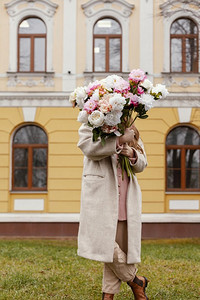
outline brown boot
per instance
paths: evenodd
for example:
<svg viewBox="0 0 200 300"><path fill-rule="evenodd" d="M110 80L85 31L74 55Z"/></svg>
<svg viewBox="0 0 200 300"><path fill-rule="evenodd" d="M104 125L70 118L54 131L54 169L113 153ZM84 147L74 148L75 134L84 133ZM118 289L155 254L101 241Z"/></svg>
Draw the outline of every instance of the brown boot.
<svg viewBox="0 0 200 300"><path fill-rule="evenodd" d="M145 290L148 284L148 281L146 277L140 276L135 276L134 280L131 282L127 282L127 283L131 288L133 292L135 299L136 300L148 300L148 298L145 293Z"/></svg>
<svg viewBox="0 0 200 300"><path fill-rule="evenodd" d="M103 292L102 299L103 300L113 300L114 298L114 294L104 293Z"/></svg>

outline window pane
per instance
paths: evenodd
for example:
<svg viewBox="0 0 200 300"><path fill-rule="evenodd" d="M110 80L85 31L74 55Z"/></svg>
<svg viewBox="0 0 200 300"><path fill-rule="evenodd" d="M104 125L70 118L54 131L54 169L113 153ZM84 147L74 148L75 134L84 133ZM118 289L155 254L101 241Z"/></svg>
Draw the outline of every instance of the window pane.
<svg viewBox="0 0 200 300"><path fill-rule="evenodd" d="M19 28L19 33L25 34L29 34L34 33L34 34L39 33L37 34L42 34L46 33L46 28L45 23L41 20L37 18L28 18L24 20L23 20L20 25Z"/></svg>
<svg viewBox="0 0 200 300"><path fill-rule="evenodd" d="M191 127L184 126L181 126L177 127L170 132L167 137L166 142L167 145L200 145L200 136L197 131L191 128Z"/></svg>
<svg viewBox="0 0 200 300"><path fill-rule="evenodd" d="M30 48L31 42L30 38L20 38L20 42L19 57L19 71L30 71Z"/></svg>
<svg viewBox="0 0 200 300"><path fill-rule="evenodd" d="M121 34L121 28L120 24L116 21L110 18L105 18L100 20L95 24L94 29L94 34Z"/></svg>
<svg viewBox="0 0 200 300"><path fill-rule="evenodd" d="M186 72L198 72L198 68L197 53L197 39L189 38L187 38L186 41Z"/></svg>
<svg viewBox="0 0 200 300"><path fill-rule="evenodd" d="M33 149L33 167L46 167L47 165L47 149L45 148L35 148L37 149Z"/></svg>
<svg viewBox="0 0 200 300"><path fill-rule="evenodd" d="M199 189L200 187L200 171L197 169L189 169L191 170L186 169L186 188L188 188Z"/></svg>
<svg viewBox="0 0 200 300"><path fill-rule="evenodd" d="M186 152L185 161L186 159L186 168L199 168L200 170L200 150L198 149L187 149Z"/></svg>
<svg viewBox="0 0 200 300"><path fill-rule="evenodd" d="M170 168L180 168L181 166L181 150L179 149L171 149L167 150L167 167Z"/></svg>
<svg viewBox="0 0 200 300"><path fill-rule="evenodd" d="M40 128L36 126L30 125L29 125L21 128L17 131L14 137L14 143L17 144L47 144L47 136L45 132Z"/></svg>
<svg viewBox="0 0 200 300"><path fill-rule="evenodd" d="M97 38L96 40L95 38L94 51L94 71L98 72L105 71L105 39L101 38Z"/></svg>
<svg viewBox="0 0 200 300"><path fill-rule="evenodd" d="M181 72L182 70L182 40L177 38L172 38L171 41L171 71L174 72Z"/></svg>
<svg viewBox="0 0 200 300"><path fill-rule="evenodd" d="M167 187L170 188L180 188L181 186L181 171L179 170L175 170L171 169L167 171Z"/></svg>
<svg viewBox="0 0 200 300"><path fill-rule="evenodd" d="M22 148L16 148L18 149L14 149L14 166L17 167L27 167L28 165L28 149Z"/></svg>
<svg viewBox="0 0 200 300"><path fill-rule="evenodd" d="M23 169L18 168L14 170L14 187L28 187L28 172L27 168L23 168Z"/></svg>
<svg viewBox="0 0 200 300"><path fill-rule="evenodd" d="M121 45L120 40L119 38L110 38L109 41L109 71L120 71L120 49Z"/></svg>
<svg viewBox="0 0 200 300"><path fill-rule="evenodd" d="M179 19L174 22L173 23L171 27L171 34L197 34L197 27L195 23L192 20L184 18L180 18L182 19Z"/></svg>
<svg viewBox="0 0 200 300"><path fill-rule="evenodd" d="M32 185L33 187L42 188L46 187L47 183L46 185L47 179L47 175L46 168L34 168L33 171L32 181Z"/></svg>
<svg viewBox="0 0 200 300"><path fill-rule="evenodd" d="M35 38L34 41L34 71L45 71L45 38Z"/></svg>

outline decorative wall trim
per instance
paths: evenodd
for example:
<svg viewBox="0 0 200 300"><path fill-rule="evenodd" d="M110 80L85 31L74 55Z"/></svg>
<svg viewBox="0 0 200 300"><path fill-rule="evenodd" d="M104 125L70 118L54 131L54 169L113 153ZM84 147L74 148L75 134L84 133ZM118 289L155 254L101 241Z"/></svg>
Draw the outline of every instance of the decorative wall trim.
<svg viewBox="0 0 200 300"><path fill-rule="evenodd" d="M180 0L182 1L174 0L169 0L171 1L167 1L161 5L160 4L161 14L163 16L164 30L163 42L164 44L164 60L163 71L166 72L170 72L170 30L171 24L178 18L183 17L189 17L195 21L199 28L199 45L200 43L200 16L199 1L197 0ZM196 10L190 6L192 5L196 6ZM200 56L199 58L199 73L200 71Z"/></svg>
<svg viewBox="0 0 200 300"><path fill-rule="evenodd" d="M53 72L53 52L52 54L53 46L53 17L57 9L58 5L49 0L13 0L5 5L6 9L9 16L9 55L9 72L17 72L17 42L18 26L22 19L29 16L34 16L38 17L42 19L46 25L47 29L47 60L46 64L47 72ZM43 8L39 8L35 5L39 3ZM25 6L20 5L24 4Z"/></svg>
<svg viewBox="0 0 200 300"><path fill-rule="evenodd" d="M91 0L81 6L87 18L86 21L86 38L87 44L86 42L87 47L86 52L86 65L85 72L92 72L92 67L93 47L93 28L98 19L105 17L109 17L114 18L120 22L122 29L122 71L127 72L130 70L129 65L129 16L131 15L134 5L130 4L125 1L119 0ZM103 7L98 10L95 10L95 6L98 4L103 4ZM114 3L120 5L120 9L117 9L111 5Z"/></svg>
<svg viewBox="0 0 200 300"><path fill-rule="evenodd" d="M193 74L193 76L189 76L186 74L178 74L176 75L172 73L162 73L164 79L163 83L167 86L171 86L174 85L184 87L184 88L195 85L199 85L200 83L200 76L197 74ZM176 78L178 77L182 79L181 80L177 80ZM187 78L191 77L190 78L190 79Z"/></svg>
<svg viewBox="0 0 200 300"><path fill-rule="evenodd" d="M32 87L42 85L46 87L53 87L54 85L54 74L53 72L47 73L41 76L41 74L26 74L22 75L21 73L9 72L7 72L8 76L8 79L7 86L12 87L21 86ZM23 76L27 78L26 79L24 78L23 77ZM36 78L37 75L37 80Z"/></svg>
<svg viewBox="0 0 200 300"><path fill-rule="evenodd" d="M190 122L192 109L191 107L189 108L190 107L186 108L180 107L178 108L179 122L182 123L186 123Z"/></svg>
<svg viewBox="0 0 200 300"><path fill-rule="evenodd" d="M30 93L20 92L4 92L0 94L0 107L59 107L73 107L69 101L69 92L64 92L58 93L54 92L50 93L35 92ZM200 93L170 93L166 99L156 100L154 107L193 107L200 108Z"/></svg>
<svg viewBox="0 0 200 300"><path fill-rule="evenodd" d="M36 111L36 107L23 107L22 109L24 118L24 122L34 122L35 120Z"/></svg>
<svg viewBox="0 0 200 300"><path fill-rule="evenodd" d="M7 222L79 222L80 214L78 213L71 214L69 213L38 213L40 214L34 213L0 213L0 223ZM142 222L145 223L188 223L200 223L200 215L199 213L193 214L185 214L187 213L181 214L183 213L177 214L164 213L162 214L142 214Z"/></svg>

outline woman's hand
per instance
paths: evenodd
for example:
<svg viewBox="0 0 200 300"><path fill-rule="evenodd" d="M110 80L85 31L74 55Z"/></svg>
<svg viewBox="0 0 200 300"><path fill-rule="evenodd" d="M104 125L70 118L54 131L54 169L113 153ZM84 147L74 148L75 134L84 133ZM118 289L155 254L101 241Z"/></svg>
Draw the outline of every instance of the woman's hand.
<svg viewBox="0 0 200 300"><path fill-rule="evenodd" d="M129 158L133 158L133 153L134 155L133 150L127 143L123 145L123 148L121 152L119 153Z"/></svg>
<svg viewBox="0 0 200 300"><path fill-rule="evenodd" d="M133 129L131 128L126 128L124 134L125 135L120 136L119 139L119 144L122 144L120 145L127 143L128 143L134 140L135 133Z"/></svg>

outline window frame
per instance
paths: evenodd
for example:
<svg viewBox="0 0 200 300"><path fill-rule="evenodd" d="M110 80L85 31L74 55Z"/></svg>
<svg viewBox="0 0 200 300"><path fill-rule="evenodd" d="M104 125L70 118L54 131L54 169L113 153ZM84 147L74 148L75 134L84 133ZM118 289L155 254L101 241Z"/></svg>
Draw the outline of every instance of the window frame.
<svg viewBox="0 0 200 300"><path fill-rule="evenodd" d="M44 21L40 18L36 16L27 16L21 20L18 25L17 40L17 47L18 51L17 58L17 72L20 73L46 73L47 67L47 27ZM34 43L35 38L44 38L45 40L45 57L44 70L42 71L35 71L34 68ZM33 33L29 34L25 33L19 33L19 28L21 23L29 18L33 18L38 19L44 23L46 29L46 33L40 33L42 34L37 33ZM30 71L20 71L20 39L22 38L29 38L30 40Z"/></svg>
<svg viewBox="0 0 200 300"><path fill-rule="evenodd" d="M12 181L12 191L23 191L21 192L28 191L47 191L48 177L48 141L47 139L47 144L15 144L14 141L15 134L17 133L17 131L24 127L29 126L31 126L28 124L23 126L22 126L16 130L14 135L13 137L12 146L12 170L11 174L12 178L11 183ZM36 148L43 148L47 149L46 152L47 157L46 162L46 167L43 169L46 169L46 186L41 188L42 187L34 187L32 186L33 168L33 149L35 149ZM14 149L18 149L16 148L21 148L26 149L28 150L27 161L28 161L27 170L27 176L28 178L27 183L28 181L27 187L15 187L14 184L14 174L16 167L15 169L14 160ZM46 135L46 133L40 126L34 125L32 125L39 128L45 132Z"/></svg>
<svg viewBox="0 0 200 300"><path fill-rule="evenodd" d="M98 19L95 23L93 27L93 64L92 68L94 73L113 73L113 72L117 73L121 73L122 71L122 33L120 34L94 34L94 28L98 21L105 19L111 19L115 21L120 25L121 31L123 30L119 21L113 18L104 16L106 17ZM115 38L121 39L120 40L120 70L118 71L110 71L109 68L109 55L110 57L109 50L109 40ZM97 39L100 38L105 39L105 70L103 71L95 71L95 52L94 54L95 39Z"/></svg>
<svg viewBox="0 0 200 300"><path fill-rule="evenodd" d="M180 73L189 74L194 74L198 73L199 63L199 42L198 25L194 20L188 17L184 17L184 16L176 19L171 23L170 30L170 73L177 73L182 74ZM193 71L187 72L186 69L186 39L191 39L189 38L196 39L197 41L197 56L196 67L197 71ZM171 28L173 24L174 23L181 19L186 19L192 21L197 27L197 34L171 34ZM172 71L172 39L174 39L175 38L179 39L181 40L182 56L182 69L180 72L176 71Z"/></svg>
<svg viewBox="0 0 200 300"><path fill-rule="evenodd" d="M187 149L188 149L192 150L197 149L200 151L200 145L167 145L166 143L165 148L165 188L166 192L200 192L200 188L186 188L186 166L185 153ZM169 167L168 168L167 159L167 151L171 149L180 149L180 160L181 158L180 167L180 188L168 188L168 178L167 173L169 169L172 169L173 170L177 168ZM187 127L189 127L194 130L198 132L195 128L191 127L192 126L181 125L181 126L177 126L173 128L169 131L167 136L169 135L171 131L172 131L178 127L182 127L182 126ZM199 170L200 172L200 167Z"/></svg>

